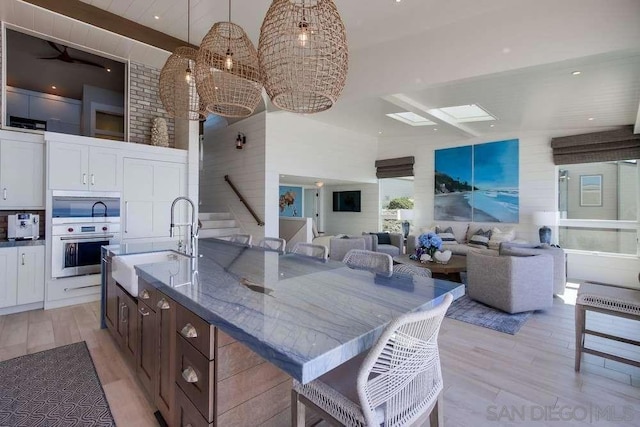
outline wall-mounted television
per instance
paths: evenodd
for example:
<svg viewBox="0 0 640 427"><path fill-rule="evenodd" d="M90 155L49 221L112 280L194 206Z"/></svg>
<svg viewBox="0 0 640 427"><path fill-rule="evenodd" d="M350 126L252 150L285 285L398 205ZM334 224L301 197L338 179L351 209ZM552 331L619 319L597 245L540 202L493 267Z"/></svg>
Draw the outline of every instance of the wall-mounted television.
<svg viewBox="0 0 640 427"><path fill-rule="evenodd" d="M339 192L333 192L333 211L338 212L361 212L361 191L343 191Z"/></svg>

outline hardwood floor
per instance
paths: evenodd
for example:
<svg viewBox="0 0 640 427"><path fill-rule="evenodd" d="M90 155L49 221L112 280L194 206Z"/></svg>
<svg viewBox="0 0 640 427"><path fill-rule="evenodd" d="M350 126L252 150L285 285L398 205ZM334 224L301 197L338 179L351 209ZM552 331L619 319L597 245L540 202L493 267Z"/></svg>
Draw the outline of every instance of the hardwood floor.
<svg viewBox="0 0 640 427"><path fill-rule="evenodd" d="M512 336L450 319L444 321L439 339L445 384L444 407L445 425L466 427L510 425L640 426L640 369L589 355L584 355L581 373L574 373L574 315L575 289L568 289L563 299L556 298L552 309L532 316L516 336ZM132 371L124 361L107 331L99 329L99 302L46 311L41 310L4 316L0 316L0 361L27 354L83 340L87 342L116 422L120 426L157 426L152 409ZM637 338L640 327L637 322L588 312L587 321L588 328L601 328L625 336ZM640 349L622 343L605 341L596 337L588 337L589 346L605 349L640 361Z"/></svg>

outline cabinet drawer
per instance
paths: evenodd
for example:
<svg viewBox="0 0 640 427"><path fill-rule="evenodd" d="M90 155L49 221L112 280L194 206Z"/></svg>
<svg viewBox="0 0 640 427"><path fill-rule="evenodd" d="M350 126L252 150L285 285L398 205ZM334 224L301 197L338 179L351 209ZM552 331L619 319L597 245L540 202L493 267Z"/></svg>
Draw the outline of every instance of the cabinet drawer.
<svg viewBox="0 0 640 427"><path fill-rule="evenodd" d="M177 427L213 427L214 424L209 422L201 415L193 404L182 391L178 388L175 394L175 409L176 417L174 425Z"/></svg>
<svg viewBox="0 0 640 427"><path fill-rule="evenodd" d="M179 305L177 311L177 318L176 327L177 333L192 345L208 359L211 360L214 358L215 340L215 327L209 324L198 316L185 308Z"/></svg>
<svg viewBox="0 0 640 427"><path fill-rule="evenodd" d="M209 422L213 422L214 412L214 362L210 361L190 344L180 335L177 335L176 367L175 376L176 382L185 394L198 410Z"/></svg>
<svg viewBox="0 0 640 427"><path fill-rule="evenodd" d="M139 280L138 288L138 292L137 299L143 301L153 312L157 311L158 294L156 288L155 288L145 281L141 279L137 279Z"/></svg>

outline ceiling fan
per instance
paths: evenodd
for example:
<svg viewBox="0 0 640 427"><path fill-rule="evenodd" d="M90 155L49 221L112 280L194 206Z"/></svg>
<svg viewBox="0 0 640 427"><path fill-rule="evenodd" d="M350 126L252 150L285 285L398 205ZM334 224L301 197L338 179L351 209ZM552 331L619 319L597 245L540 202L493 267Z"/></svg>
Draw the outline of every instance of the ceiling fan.
<svg viewBox="0 0 640 427"><path fill-rule="evenodd" d="M68 63L74 63L83 64L100 68L105 69L106 67L98 63L78 58L73 57L68 53L67 46L62 45L61 44L62 48L50 41L46 42L54 49L59 53L57 56L40 58L38 59L51 60L59 60Z"/></svg>

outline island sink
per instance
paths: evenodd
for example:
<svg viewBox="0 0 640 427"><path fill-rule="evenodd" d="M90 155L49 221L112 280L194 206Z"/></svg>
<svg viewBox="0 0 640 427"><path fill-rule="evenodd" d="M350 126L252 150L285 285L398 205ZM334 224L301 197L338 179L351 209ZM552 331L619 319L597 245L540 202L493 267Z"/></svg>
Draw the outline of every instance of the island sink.
<svg viewBox="0 0 640 427"><path fill-rule="evenodd" d="M112 264L112 278L126 290L132 296L137 297L138 293L138 277L135 268L136 265L151 264L169 262L175 265L175 282L178 285L183 285L190 282L190 277L187 272L180 270L180 260L186 258L186 255L173 251L163 251L157 252L127 255L117 256L113 257ZM171 264L169 268L171 271Z"/></svg>

